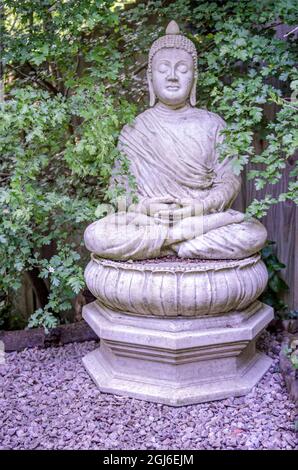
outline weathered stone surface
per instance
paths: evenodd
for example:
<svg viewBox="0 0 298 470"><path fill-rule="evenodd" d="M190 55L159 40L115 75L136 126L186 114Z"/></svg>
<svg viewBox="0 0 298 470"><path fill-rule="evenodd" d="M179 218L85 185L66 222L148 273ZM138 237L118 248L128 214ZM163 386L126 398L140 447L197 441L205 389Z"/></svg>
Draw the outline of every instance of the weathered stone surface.
<svg viewBox="0 0 298 470"><path fill-rule="evenodd" d="M200 260L188 264L182 261L178 262L167 262L162 260L158 263L129 263L106 260L93 256L85 271L85 278L89 289L101 302L112 308L129 314L158 316L165 317L185 316L187 317L204 315L221 314L234 310L242 310L258 298L267 284L268 274L265 266L259 255L241 260L208 261L201 264Z"/></svg>
<svg viewBox="0 0 298 470"><path fill-rule="evenodd" d="M112 393L126 395L176 406L220 399L245 394L254 386L271 365L271 360L264 355L255 351L255 340L264 327L273 317L272 308L258 302L242 312L231 312L227 315L204 317L193 319L177 318L172 320L147 317L128 316L119 312L114 312L98 302L93 302L82 309L84 318L101 339L100 348L88 354L83 361L88 371L102 391Z"/></svg>

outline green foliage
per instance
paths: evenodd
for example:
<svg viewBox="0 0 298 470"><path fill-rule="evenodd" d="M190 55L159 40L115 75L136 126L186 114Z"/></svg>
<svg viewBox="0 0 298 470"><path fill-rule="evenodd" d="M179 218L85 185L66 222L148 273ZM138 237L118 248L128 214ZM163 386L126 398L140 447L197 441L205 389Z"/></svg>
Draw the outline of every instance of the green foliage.
<svg viewBox="0 0 298 470"><path fill-rule="evenodd" d="M226 139L221 149L222 156L233 157L234 170L238 173L250 162L249 178L253 179L258 190L269 182L273 187L281 178L287 161L293 154L297 144L297 53L293 33L282 39L275 37L274 24L281 23L296 26L296 6L293 0L236 1L220 1L162 0L141 2L105 0L72 0L61 2L49 0L6 0L0 20L2 55L4 90L4 102L0 102L0 255L2 259L0 270L0 315L7 315L13 292L19 288L22 274L37 271L48 292L46 301L40 299L41 307L30 317L30 326L43 325L49 329L62 319L75 295L83 285L83 267L86 261L81 239L84 227L93 219L104 214L104 203L112 201L120 194L121 188L108 189L108 183L115 160L120 159L120 174L126 174L133 190L135 183L129 172L128 161L118 155L115 144L121 127L139 111L147 105L145 76L146 56L152 41L162 34L169 19L176 19L184 32L196 43L199 55L198 105L219 113L227 122ZM272 204L290 200L297 203L297 182L298 166L297 162L285 191L277 195L267 194L263 200L257 198L249 207L248 214L258 217L265 215ZM282 288L274 270L271 280L271 295ZM257 151L253 140L256 135L263 140L263 151ZM264 261L277 264L269 255ZM268 106L275 112L268 117Z"/></svg>
<svg viewBox="0 0 298 470"><path fill-rule="evenodd" d="M292 310L288 312L288 317L289 319L293 319L297 320L298 318L298 310Z"/></svg>
<svg viewBox="0 0 298 470"><path fill-rule="evenodd" d="M2 260L0 270L0 291L8 296L11 290L17 290L20 286L22 273L37 268L40 273L40 278L48 280L49 292L46 304L31 316L29 327L42 325L47 329L57 325L62 312L71 309L71 299L84 287L83 266L86 260L80 264L82 229L95 218L95 211L104 194L103 189L108 183L114 160L117 156L115 145L119 130L126 121L131 118L131 107L125 102L120 103L116 112L111 97L105 98L103 90L93 88L92 93L85 90L79 90L67 100L62 95L50 96L48 92L26 87L11 92L10 97L0 108L0 150L3 161L3 168L9 177L0 188L0 255ZM85 118L73 134L68 131L75 111L75 116ZM56 254L49 259L44 257L43 249L54 243ZM7 301L3 303L3 316L7 311Z"/></svg>
<svg viewBox="0 0 298 470"><path fill-rule="evenodd" d="M297 338L293 338L295 339L292 339L288 347L285 347L283 352L290 360L294 368L298 370L298 340Z"/></svg>
<svg viewBox="0 0 298 470"><path fill-rule="evenodd" d="M279 261L276 255L275 250L275 242L269 240L266 245L261 252L261 256L267 268L268 272L268 283L266 289L263 293L260 298L261 301L273 307L276 312L281 312L285 310L287 306L281 299L282 294L289 289L287 285L280 276L280 271L286 266Z"/></svg>
<svg viewBox="0 0 298 470"><path fill-rule="evenodd" d="M142 3L133 11L136 19L138 10L140 19L134 32L137 51L141 53L162 30L168 18L177 18L185 33L196 43L199 56L198 105L220 114L226 120L225 141L221 146L221 156L233 158L234 173L239 174L247 163L251 164L248 173L248 178L253 180L257 190L263 189L267 183L271 185L270 193L281 178L288 159L294 155L298 140L298 100L297 48L294 34L290 34L285 38L276 38L274 25L284 24L296 26L296 11L295 2L290 0L241 1L213 2L180 0L173 2L167 2L169 6L163 7L163 2L149 2L147 13ZM275 196L268 194L262 199L257 197L248 208L248 214L259 218L265 215L272 204L287 201L298 202L298 161L297 159L290 176L288 188L282 193ZM156 15L156 22L146 28L148 34L144 35L143 30L146 20ZM255 135L263 140L262 151L257 150L254 141Z"/></svg>
<svg viewBox="0 0 298 470"><path fill-rule="evenodd" d="M298 320L298 310L291 310L289 311L283 311L279 312L279 316L281 320Z"/></svg>

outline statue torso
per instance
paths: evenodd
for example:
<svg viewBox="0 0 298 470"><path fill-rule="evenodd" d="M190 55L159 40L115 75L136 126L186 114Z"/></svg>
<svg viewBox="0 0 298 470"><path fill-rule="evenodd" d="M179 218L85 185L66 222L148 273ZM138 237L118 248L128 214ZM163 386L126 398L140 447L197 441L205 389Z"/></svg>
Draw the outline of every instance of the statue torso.
<svg viewBox="0 0 298 470"><path fill-rule="evenodd" d="M215 150L219 132L224 126L224 121L218 116L205 110L188 106L178 110L171 110L163 105L159 105L147 110L138 116L132 125L127 125L123 128L119 141L119 149L130 159L130 170L136 179L139 195L143 197L152 197L168 195L175 197L205 197L212 186L214 177L214 170L216 163L216 154Z"/></svg>

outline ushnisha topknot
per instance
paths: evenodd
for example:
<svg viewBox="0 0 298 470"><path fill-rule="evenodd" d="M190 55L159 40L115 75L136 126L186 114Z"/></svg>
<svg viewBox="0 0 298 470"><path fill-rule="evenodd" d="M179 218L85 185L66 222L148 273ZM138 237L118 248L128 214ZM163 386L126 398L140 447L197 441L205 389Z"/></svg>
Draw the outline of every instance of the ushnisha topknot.
<svg viewBox="0 0 298 470"><path fill-rule="evenodd" d="M186 37L180 34L180 30L178 25L173 19L168 25L166 29L166 35L159 38L153 43L151 47L149 52L148 65L148 72L151 73L152 69L152 60L154 55L160 50L164 48L175 48L182 49L191 54L192 58L193 58L195 74L197 75L197 52L193 42Z"/></svg>

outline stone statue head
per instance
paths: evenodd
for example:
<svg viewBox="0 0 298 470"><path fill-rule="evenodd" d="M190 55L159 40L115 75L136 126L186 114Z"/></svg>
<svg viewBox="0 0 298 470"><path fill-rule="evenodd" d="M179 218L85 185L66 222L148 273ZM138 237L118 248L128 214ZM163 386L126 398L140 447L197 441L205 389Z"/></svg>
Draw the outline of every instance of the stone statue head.
<svg viewBox="0 0 298 470"><path fill-rule="evenodd" d="M197 53L194 44L186 37L180 34L179 27L175 21L171 21L166 30L166 35L156 40L152 45L149 53L148 68L147 72L150 101L150 106L154 106L156 99L171 107L179 107L185 104L188 100L193 107L196 103L196 85L198 72L197 67Z"/></svg>

